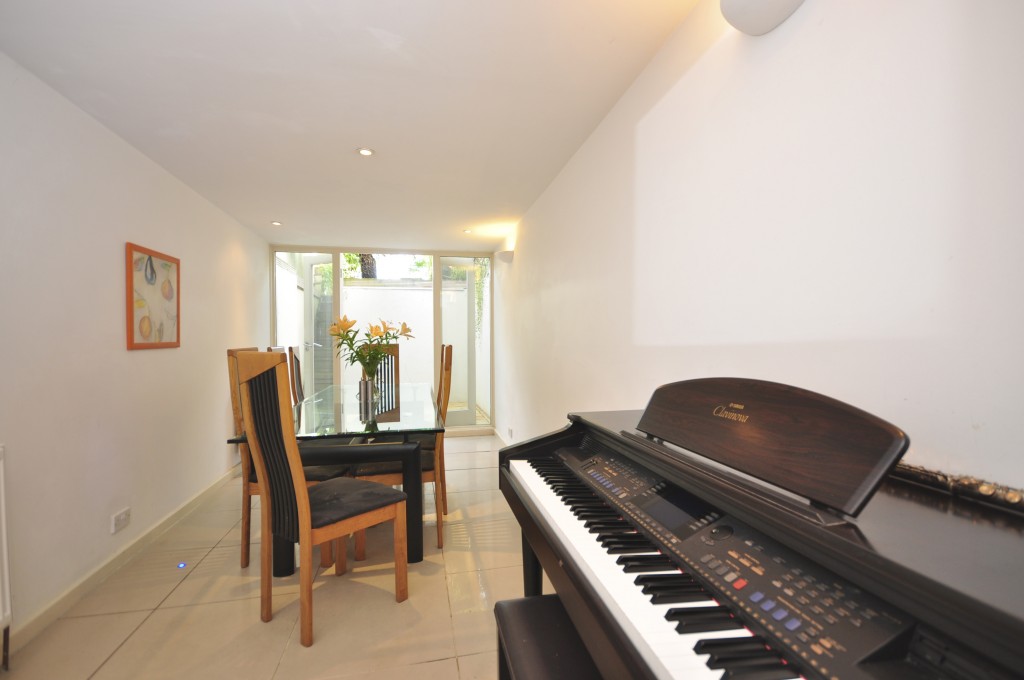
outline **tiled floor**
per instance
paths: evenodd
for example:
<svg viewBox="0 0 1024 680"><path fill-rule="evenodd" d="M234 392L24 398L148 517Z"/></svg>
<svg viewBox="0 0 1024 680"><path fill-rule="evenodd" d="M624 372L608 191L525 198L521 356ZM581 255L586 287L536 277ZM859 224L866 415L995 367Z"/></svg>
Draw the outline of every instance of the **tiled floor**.
<svg viewBox="0 0 1024 680"><path fill-rule="evenodd" d="M274 580L272 622L262 623L259 617L259 548L254 544L251 566L239 568L240 479L227 480L206 502L175 525L154 544L76 604L72 610L11 657L9 680L62 679L237 678L287 680L313 678L462 680L496 678L496 646L493 607L497 600L522 596L520 531L497 486L497 452L501 442L493 437L453 437L446 440L446 462L449 504L443 551L436 548L436 517L429 513L424 526L425 560L409 567L409 600L395 603L389 526L369 531L368 560L357 564L349 554L349 573L336 578L332 570L319 569L314 584L314 645L306 649L299 644L297 576ZM424 507L433 509L433 497L428 495Z"/></svg>

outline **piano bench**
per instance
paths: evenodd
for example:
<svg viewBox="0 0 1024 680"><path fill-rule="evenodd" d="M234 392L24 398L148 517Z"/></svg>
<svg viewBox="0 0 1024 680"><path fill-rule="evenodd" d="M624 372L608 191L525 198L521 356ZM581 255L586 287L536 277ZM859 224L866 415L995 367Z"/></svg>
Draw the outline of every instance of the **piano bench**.
<svg viewBox="0 0 1024 680"><path fill-rule="evenodd" d="M563 680L567 678L600 680L601 676L557 595L552 594L500 601L495 606L498 643L498 680Z"/></svg>

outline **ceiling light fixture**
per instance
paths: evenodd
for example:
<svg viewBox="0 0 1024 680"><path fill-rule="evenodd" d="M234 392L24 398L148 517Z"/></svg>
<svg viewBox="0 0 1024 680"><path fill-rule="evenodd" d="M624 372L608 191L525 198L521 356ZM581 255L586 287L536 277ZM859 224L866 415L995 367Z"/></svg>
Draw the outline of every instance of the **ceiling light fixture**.
<svg viewBox="0 0 1024 680"><path fill-rule="evenodd" d="M282 223L278 221L272 221L271 224L273 226L282 226Z"/></svg>
<svg viewBox="0 0 1024 680"><path fill-rule="evenodd" d="M371 149L366 147L362 147L355 150L360 156L372 156L375 152Z"/></svg>
<svg viewBox="0 0 1024 680"><path fill-rule="evenodd" d="M464 229L462 233L469 234L473 232L469 229Z"/></svg>

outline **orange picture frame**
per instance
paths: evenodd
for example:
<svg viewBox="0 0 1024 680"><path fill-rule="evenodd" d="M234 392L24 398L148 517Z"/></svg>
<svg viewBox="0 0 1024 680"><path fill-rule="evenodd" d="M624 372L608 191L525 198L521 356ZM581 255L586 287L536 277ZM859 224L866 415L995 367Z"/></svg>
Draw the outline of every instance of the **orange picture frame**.
<svg viewBox="0 0 1024 680"><path fill-rule="evenodd" d="M126 288L126 337L128 350L144 349L175 348L180 346L180 259L128 242L125 248Z"/></svg>

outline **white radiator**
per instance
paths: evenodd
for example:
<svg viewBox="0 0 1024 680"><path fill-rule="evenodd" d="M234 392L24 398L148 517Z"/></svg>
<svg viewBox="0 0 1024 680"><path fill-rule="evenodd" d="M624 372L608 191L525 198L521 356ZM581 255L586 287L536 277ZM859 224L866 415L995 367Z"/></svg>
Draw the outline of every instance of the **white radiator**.
<svg viewBox="0 0 1024 680"><path fill-rule="evenodd" d="M4 446L0 443L0 626L3 630L3 645L2 668L7 669L9 645L9 629L12 619L11 595L9 577L9 566L5 492L5 465Z"/></svg>

